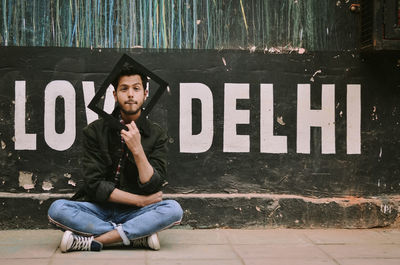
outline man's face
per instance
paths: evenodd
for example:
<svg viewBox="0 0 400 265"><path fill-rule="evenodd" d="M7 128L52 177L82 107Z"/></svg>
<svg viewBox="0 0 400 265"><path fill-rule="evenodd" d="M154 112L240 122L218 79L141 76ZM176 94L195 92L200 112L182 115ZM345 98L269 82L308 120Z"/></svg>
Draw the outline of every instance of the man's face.
<svg viewBox="0 0 400 265"><path fill-rule="evenodd" d="M118 86L116 90L114 90L114 97L116 102L118 102L122 112L128 115L133 115L139 113L148 93L143 86L142 81L139 75L131 75L129 76L123 76L119 79Z"/></svg>

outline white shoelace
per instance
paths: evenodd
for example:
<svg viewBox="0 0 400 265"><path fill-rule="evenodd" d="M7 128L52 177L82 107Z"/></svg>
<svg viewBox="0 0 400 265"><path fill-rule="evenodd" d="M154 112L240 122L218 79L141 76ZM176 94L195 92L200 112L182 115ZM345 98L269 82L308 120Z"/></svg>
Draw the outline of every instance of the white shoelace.
<svg viewBox="0 0 400 265"><path fill-rule="evenodd" d="M92 243L93 237L86 237L82 236L74 235L74 239L73 243L71 247L72 250L85 250L90 251L91 241Z"/></svg>

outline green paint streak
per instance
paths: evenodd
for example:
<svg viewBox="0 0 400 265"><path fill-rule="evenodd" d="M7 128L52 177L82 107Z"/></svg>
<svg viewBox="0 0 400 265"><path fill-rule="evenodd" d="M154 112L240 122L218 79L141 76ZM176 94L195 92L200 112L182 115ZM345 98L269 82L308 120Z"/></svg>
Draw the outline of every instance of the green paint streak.
<svg viewBox="0 0 400 265"><path fill-rule="evenodd" d="M239 0L89 0L52 0L46 1L0 0L0 46L60 46L64 47L125 48L140 46L144 48L201 49L213 49L228 48L232 49L247 48L254 46L258 49L264 49L270 47L304 47L309 50L320 50L329 47L339 47L339 37L334 36L337 18L335 1L295 0Z"/></svg>

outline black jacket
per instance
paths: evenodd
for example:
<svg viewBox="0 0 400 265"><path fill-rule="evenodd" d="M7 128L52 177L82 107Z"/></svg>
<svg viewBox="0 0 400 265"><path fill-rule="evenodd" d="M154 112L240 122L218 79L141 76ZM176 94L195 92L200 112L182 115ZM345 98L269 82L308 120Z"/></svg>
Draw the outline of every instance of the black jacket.
<svg viewBox="0 0 400 265"><path fill-rule="evenodd" d="M98 119L83 129L83 153L82 164L85 183L84 187L77 192L72 199L77 199L83 197L88 201L99 202L105 202L116 187L114 178L119 161L123 154L120 133L119 131L110 127L104 119ZM136 124L139 129L141 136L141 142L145 153L155 172L148 183L141 184L139 180L138 170L131 152L125 144L125 149L128 153L128 157L124 156L124 160L122 164L119 189L132 193L142 195L146 195L154 193L160 190L165 180L167 161L167 142L168 138L164 130L157 124L147 119L140 119Z"/></svg>

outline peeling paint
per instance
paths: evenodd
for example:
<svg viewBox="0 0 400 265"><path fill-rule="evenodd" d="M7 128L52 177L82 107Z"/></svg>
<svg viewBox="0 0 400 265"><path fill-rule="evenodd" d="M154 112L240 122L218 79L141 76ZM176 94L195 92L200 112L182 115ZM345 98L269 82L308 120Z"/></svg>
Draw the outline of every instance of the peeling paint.
<svg viewBox="0 0 400 265"><path fill-rule="evenodd" d="M1 141L1 148L4 150L6 148L6 144L2 139Z"/></svg>
<svg viewBox="0 0 400 265"><path fill-rule="evenodd" d="M293 47L289 45L288 46L282 47L265 47L264 50L264 54L268 53L275 54L285 54L289 53L289 54L294 52L299 54L303 54L306 53L306 49L305 48L297 47Z"/></svg>
<svg viewBox="0 0 400 265"><path fill-rule="evenodd" d="M42 188L43 190L48 191L53 189L54 188L51 182L49 181L43 181Z"/></svg>
<svg viewBox="0 0 400 265"><path fill-rule="evenodd" d="M272 213L280 207L279 202L278 200L274 200L271 205L268 205L267 209L272 211L271 215Z"/></svg>
<svg viewBox="0 0 400 265"><path fill-rule="evenodd" d="M374 120L378 120L378 116L376 112L377 111L377 107L375 106L373 106L373 109L371 115L371 119Z"/></svg>
<svg viewBox="0 0 400 265"><path fill-rule="evenodd" d="M322 70L317 70L310 79L311 82L314 82L314 78L317 74L322 73Z"/></svg>
<svg viewBox="0 0 400 265"><path fill-rule="evenodd" d="M277 117L277 122L280 124L284 126L285 125L287 124L283 121L283 117L281 116L279 117Z"/></svg>
<svg viewBox="0 0 400 265"><path fill-rule="evenodd" d="M64 176L65 177L70 179L71 178L71 174L69 173L65 173Z"/></svg>
<svg viewBox="0 0 400 265"><path fill-rule="evenodd" d="M32 189L33 189L35 185L33 179L32 180L33 174L32 172L23 171L19 171L19 186L22 187L27 190Z"/></svg>
<svg viewBox="0 0 400 265"><path fill-rule="evenodd" d="M75 188L76 184L71 178L68 182L68 184L74 186Z"/></svg>
<svg viewBox="0 0 400 265"><path fill-rule="evenodd" d="M227 65L226 62L225 58L223 57L222 56L222 61L225 67Z"/></svg>

